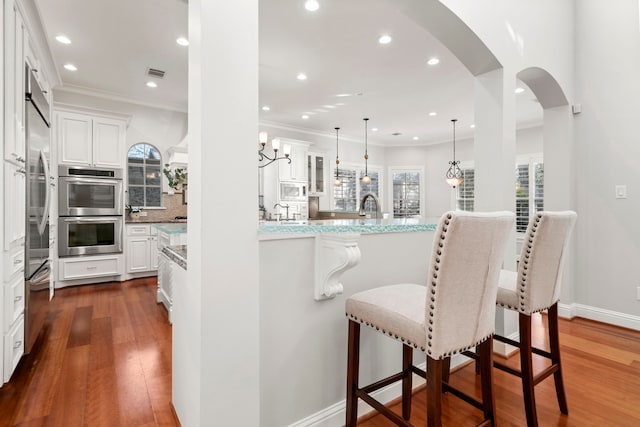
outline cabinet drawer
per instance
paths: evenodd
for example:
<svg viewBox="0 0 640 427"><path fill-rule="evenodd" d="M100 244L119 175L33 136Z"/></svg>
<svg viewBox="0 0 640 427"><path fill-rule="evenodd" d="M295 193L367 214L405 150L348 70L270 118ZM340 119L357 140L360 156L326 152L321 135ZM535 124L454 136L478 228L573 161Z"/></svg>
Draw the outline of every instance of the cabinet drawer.
<svg viewBox="0 0 640 427"><path fill-rule="evenodd" d="M121 274L119 270L119 257L110 257L108 258L100 258L68 259L60 261L60 278L63 280L70 280L94 277L108 276L112 276Z"/></svg>
<svg viewBox="0 0 640 427"><path fill-rule="evenodd" d="M7 335L4 335L4 382L8 382L10 378L24 352L24 318L22 315Z"/></svg>
<svg viewBox="0 0 640 427"><path fill-rule="evenodd" d="M150 225L127 225L127 235L130 236L148 236L150 233Z"/></svg>
<svg viewBox="0 0 640 427"><path fill-rule="evenodd" d="M25 293L24 280L20 274L11 282L4 285L4 332L8 331L11 325L13 325L14 321L20 317L24 310L25 301L24 300Z"/></svg>
<svg viewBox="0 0 640 427"><path fill-rule="evenodd" d="M18 272L23 271L24 267L24 246L20 245L13 248L5 255L4 280L9 281L12 276Z"/></svg>

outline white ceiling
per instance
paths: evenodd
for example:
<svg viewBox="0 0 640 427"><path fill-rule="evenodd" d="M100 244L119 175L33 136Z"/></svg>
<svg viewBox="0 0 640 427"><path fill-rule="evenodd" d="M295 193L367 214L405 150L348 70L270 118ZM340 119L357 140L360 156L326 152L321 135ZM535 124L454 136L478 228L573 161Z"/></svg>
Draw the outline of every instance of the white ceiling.
<svg viewBox="0 0 640 427"><path fill-rule="evenodd" d="M449 141L451 137L451 118L458 118L457 133L460 137L473 135L473 80L471 75L453 55L434 38L384 0L319 0L320 9L313 13L304 9L304 0L260 0L260 106L269 105L270 111L260 111L260 122L335 134L334 127L340 126L342 136L363 139L364 130L363 117L369 117L369 141L388 145L409 145ZM78 91L90 90L104 95L181 111L187 111L187 49L176 44L176 38L187 34L188 8L186 0L36 0L58 72L65 88ZM518 121L527 125L541 121L542 112L528 88L525 93L518 95ZM155 89L145 87L147 67L163 70L166 74ZM376 41L381 34L389 34L394 38L389 45L381 45ZM54 40L59 33L68 36L73 44L63 45ZM430 66L425 62L434 55L442 61L436 66ZM78 71L71 72L62 68L66 62L78 66ZM307 73L308 79L302 82L295 77L301 72ZM311 116L306 121L301 117L305 113ZM353 95L348 97L336 97L345 93ZM428 116L434 110L437 116Z"/></svg>

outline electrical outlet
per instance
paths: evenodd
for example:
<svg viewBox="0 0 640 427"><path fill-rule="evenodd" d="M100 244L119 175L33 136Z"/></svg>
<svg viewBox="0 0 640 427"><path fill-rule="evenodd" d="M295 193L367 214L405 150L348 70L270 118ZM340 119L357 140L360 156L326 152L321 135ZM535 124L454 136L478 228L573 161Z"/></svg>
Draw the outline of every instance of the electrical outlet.
<svg viewBox="0 0 640 427"><path fill-rule="evenodd" d="M147 212L145 211L141 211L140 214L140 216L145 217L147 216Z"/></svg>

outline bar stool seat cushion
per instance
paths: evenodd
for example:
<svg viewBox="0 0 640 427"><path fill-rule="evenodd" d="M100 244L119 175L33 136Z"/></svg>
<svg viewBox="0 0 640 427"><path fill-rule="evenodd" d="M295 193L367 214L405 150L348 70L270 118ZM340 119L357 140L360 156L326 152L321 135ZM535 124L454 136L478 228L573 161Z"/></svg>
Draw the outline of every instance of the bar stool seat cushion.
<svg viewBox="0 0 640 427"><path fill-rule="evenodd" d="M500 270L499 285L497 292L497 304L504 307L514 310L519 310L519 300L518 302L519 295L517 291L517 272L506 270Z"/></svg>
<svg viewBox="0 0 640 427"><path fill-rule="evenodd" d="M353 320L373 327L399 341L425 351L426 346L425 315L426 286L413 284L396 284L376 288L355 294L348 298L346 302L346 315Z"/></svg>

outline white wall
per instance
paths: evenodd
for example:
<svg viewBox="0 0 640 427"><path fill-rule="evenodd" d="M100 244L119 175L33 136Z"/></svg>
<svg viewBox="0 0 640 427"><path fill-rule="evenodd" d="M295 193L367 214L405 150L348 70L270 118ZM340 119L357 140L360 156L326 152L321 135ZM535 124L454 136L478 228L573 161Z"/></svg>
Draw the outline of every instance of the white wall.
<svg viewBox="0 0 640 427"><path fill-rule="evenodd" d="M637 124L640 114L640 36L638 2L634 0L619 0L611 3L600 0L582 0L577 2L576 27L576 102L582 104L582 113L575 117L576 173L576 194L578 205L576 279L577 284L575 296L578 303L637 316L640 315L640 303L636 298L636 287L640 286L640 228L638 217L640 210L640 174L637 166L640 155ZM615 185L627 185L628 199L615 199Z"/></svg>

